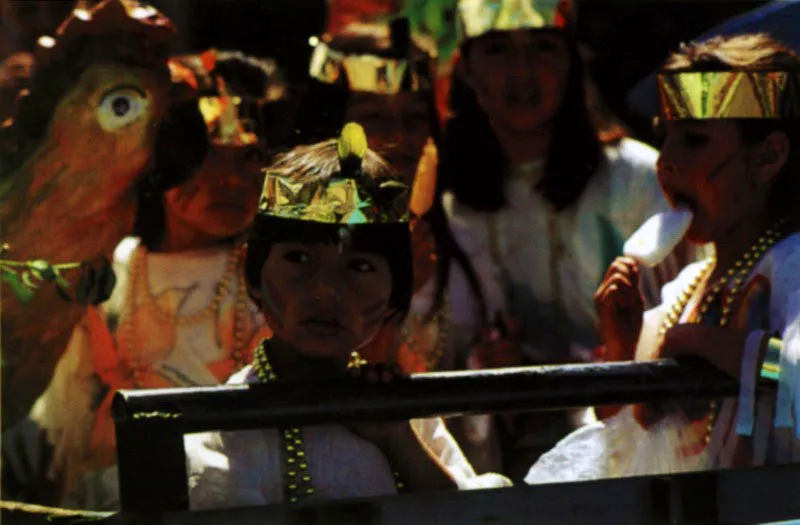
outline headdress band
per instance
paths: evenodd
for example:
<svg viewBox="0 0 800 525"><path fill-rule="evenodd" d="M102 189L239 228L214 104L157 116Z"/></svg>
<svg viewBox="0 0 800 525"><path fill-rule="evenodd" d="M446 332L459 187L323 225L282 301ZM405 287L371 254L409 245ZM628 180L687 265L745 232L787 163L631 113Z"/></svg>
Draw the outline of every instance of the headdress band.
<svg viewBox="0 0 800 525"><path fill-rule="evenodd" d="M337 145L340 167L339 173L330 179L317 181L298 180L284 173L267 170L263 189L259 204L259 213L268 216L338 225L403 223L408 221L408 187L394 179L376 180L362 173L361 166L367 151L367 139L361 126L351 123L345 126Z"/></svg>
<svg viewBox="0 0 800 525"><path fill-rule="evenodd" d="M323 42L319 42L316 47L312 56L309 72L310 77L325 84L336 84L345 81L350 91L365 92L388 95L396 94L402 91L418 92L426 87L425 77L418 65L407 58L398 59L373 55L348 55L333 49Z"/></svg>
<svg viewBox="0 0 800 525"><path fill-rule="evenodd" d="M660 104L660 114L666 120L696 119L774 119L800 117L800 74L791 72L779 71L716 71L712 72L697 72L663 73L658 76L658 85Z"/></svg>
<svg viewBox="0 0 800 525"><path fill-rule="evenodd" d="M236 53L218 52L215 48L199 54L170 57L169 65L174 83L184 83L190 86L197 97L199 109L205 122L211 143L218 146L228 146L243 147L258 143L259 139L257 132L260 119L259 111L264 104L280 99L283 95L283 88L276 64L269 60L259 60L263 67L271 70L271 75L267 79L264 93L259 97L233 90L218 71L217 66L220 60L229 56L236 56ZM244 61L248 59L243 55L239 54Z"/></svg>
<svg viewBox="0 0 800 525"><path fill-rule="evenodd" d="M572 0L460 0L458 7L458 16L460 40L478 37L492 31L509 31L521 29L562 29L567 27L573 15Z"/></svg>

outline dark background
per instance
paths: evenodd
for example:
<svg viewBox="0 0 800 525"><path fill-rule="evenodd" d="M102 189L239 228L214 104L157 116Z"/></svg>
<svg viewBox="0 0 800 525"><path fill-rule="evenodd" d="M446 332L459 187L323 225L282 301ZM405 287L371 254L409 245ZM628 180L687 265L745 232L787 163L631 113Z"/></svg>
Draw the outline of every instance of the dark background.
<svg viewBox="0 0 800 525"><path fill-rule="evenodd" d="M648 120L631 114L625 103L625 94L639 80L651 71L682 42L690 40L726 19L764 4L763 0L714 1L706 0L578 0L579 36L590 50L589 69L609 107L641 137L650 141ZM176 50L182 52L209 48L238 49L250 54L273 56L285 68L291 81L303 82L311 50L308 39L324 30L326 22L326 0L150 0L173 20L180 31L175 42ZM0 39L7 40L5 54L0 46L0 58L11 50L30 47L36 38L68 12L75 0L0 0ZM53 12L50 21L41 11Z"/></svg>
<svg viewBox="0 0 800 525"><path fill-rule="evenodd" d="M578 35L590 51L589 70L609 108L627 124L638 138L653 143L649 118L635 115L626 106L625 97L629 89L639 80L651 72L679 44L705 32L722 21L765 4L764 0L721 1L717 0L578 0ZM155 0L155 4L167 14L183 21L185 30L181 46L200 50L207 47L236 48L250 53L274 56L286 68L291 79L303 81L310 53L308 38L325 30L325 0Z"/></svg>

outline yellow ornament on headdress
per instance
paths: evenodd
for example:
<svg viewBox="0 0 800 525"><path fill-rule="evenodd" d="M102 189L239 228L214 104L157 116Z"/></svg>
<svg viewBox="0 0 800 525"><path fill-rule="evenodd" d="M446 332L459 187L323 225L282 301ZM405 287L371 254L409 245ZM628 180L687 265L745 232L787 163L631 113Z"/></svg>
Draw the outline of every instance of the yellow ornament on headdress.
<svg viewBox="0 0 800 525"><path fill-rule="evenodd" d="M460 0L458 4L458 27L460 40L478 37L493 31L510 31L522 29L542 29L553 28L558 29L565 28L571 20L573 7L571 0Z"/></svg>
<svg viewBox="0 0 800 525"><path fill-rule="evenodd" d="M403 223L409 221L408 204L408 188L396 179L388 178L382 181L362 174L361 167L368 150L366 136L362 127L354 123L349 123L344 128L336 145L340 168L338 175L326 180L301 180L291 174L266 171L264 185L259 204L259 214L281 218L342 225Z"/></svg>
<svg viewBox="0 0 800 525"><path fill-rule="evenodd" d="M660 114L666 120L695 119L775 119L800 117L800 77L797 73L781 71L714 71L710 72L691 72L663 73L658 76L658 83L660 103Z"/></svg>
<svg viewBox="0 0 800 525"><path fill-rule="evenodd" d="M337 150L339 157L341 163L349 158L354 157L362 161L368 148L367 139L366 135L363 129L359 124L353 123L347 123L344 127L337 143Z"/></svg>

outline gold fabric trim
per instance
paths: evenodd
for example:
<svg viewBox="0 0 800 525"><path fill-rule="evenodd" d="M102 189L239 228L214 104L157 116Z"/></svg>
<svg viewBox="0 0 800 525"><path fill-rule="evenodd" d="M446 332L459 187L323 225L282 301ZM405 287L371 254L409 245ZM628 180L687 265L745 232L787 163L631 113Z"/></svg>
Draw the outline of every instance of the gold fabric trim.
<svg viewBox="0 0 800 525"><path fill-rule="evenodd" d="M798 100L798 74L778 71L754 72L732 71L719 71L715 72L699 72L667 73L658 75L658 85L660 104L660 113L665 120L695 119L732 119L737 118L776 119L800 116Z"/></svg>
<svg viewBox="0 0 800 525"><path fill-rule="evenodd" d="M313 182L296 182L285 176L267 172L259 206L259 214L283 218L310 221L331 224L367 224L408 222L408 188L403 184L394 180L375 182L375 188L365 188L356 179L334 178L327 181Z"/></svg>
<svg viewBox="0 0 800 525"><path fill-rule="evenodd" d="M406 59L396 59L371 55L348 55L333 49L323 42L319 42L316 46L312 56L309 71L310 77L327 84L335 84L341 82L346 82L350 91L356 91L390 95L396 94L402 91L419 92L423 86L420 75L413 62ZM410 75L409 83L404 87L404 79Z"/></svg>
<svg viewBox="0 0 800 525"><path fill-rule="evenodd" d="M458 7L458 18L459 30L461 39L475 38L492 31L509 31L521 29L532 29L565 28L570 17L572 1L563 0L460 0Z"/></svg>

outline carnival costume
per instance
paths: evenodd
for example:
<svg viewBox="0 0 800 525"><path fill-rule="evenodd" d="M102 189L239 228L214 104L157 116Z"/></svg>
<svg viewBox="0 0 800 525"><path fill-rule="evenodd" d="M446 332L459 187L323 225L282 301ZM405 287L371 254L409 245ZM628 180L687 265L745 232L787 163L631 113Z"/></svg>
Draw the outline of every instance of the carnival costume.
<svg viewBox="0 0 800 525"><path fill-rule="evenodd" d="M445 354L447 361L468 364L468 352L483 341L486 326L492 327L495 319L515 319L526 364L563 363L591 359L596 343L597 320L592 297L610 262L621 253L624 241L649 215L669 208L655 177L656 150L629 138L604 147L604 159L576 202L569 208L558 212L537 188L547 169L545 158L511 169L503 175L505 190L505 207L495 212L477 211L446 192L444 202L453 235L468 257L480 282L489 318L484 319L463 271L453 264L448 285L449 325ZM574 16L572 2L549 0L462 0L457 8L461 42L493 32L523 30L570 31ZM509 428L514 449L546 450L576 426L564 414L526 414L531 429ZM491 426L487 417L470 418L463 436L476 446L470 456L474 463L493 469L500 468L495 452L490 452ZM423 311L430 306L434 292L433 282L420 292L416 307ZM646 293L656 304L658 287L654 274L644 281ZM532 460L520 460L526 470ZM571 419L580 419L582 414L572 414Z"/></svg>
<svg viewBox="0 0 800 525"><path fill-rule="evenodd" d="M412 45L412 36L404 19L399 19L389 26L390 48L366 53L343 52L330 42L330 35L319 39L312 55L309 70L309 79L322 85L338 87L351 94L366 93L389 98L405 92L428 100L431 114L431 128L437 128L434 97L436 58ZM373 357L373 352L385 352L389 348L389 359L397 363L408 373L431 371L440 366L447 334L447 308L443 308L431 322L425 322L425 316L412 307L412 312L404 321L398 340L396 329L387 327L363 350L364 356ZM415 287L427 282L435 267L433 241L416 229L422 216L430 209L435 193L437 161L437 150L432 138L424 148L415 173L402 173L406 180L413 181L409 207L413 215L411 221Z"/></svg>
<svg viewBox="0 0 800 525"><path fill-rule="evenodd" d="M403 483L394 472L383 453L373 444L361 438L342 425L324 425L309 427L233 432L214 432L187 437L187 452L190 462L190 504L193 509L267 504L281 502L294 503L309 498L333 499L376 496L394 494L403 489ZM258 212L264 216L342 226L407 224L408 220L408 190L397 180L365 180L359 169L353 172L353 158L357 158L359 166L366 150L366 139L359 125L347 124L338 145L342 173L324 182L296 182L285 176L267 172ZM502 486L507 482L498 476L476 477L439 419L412 424L417 433L428 433L430 437L419 436L425 443L444 442L437 454L462 488L483 488L489 486ZM279 380L269 361L269 341L264 341L257 351L253 363L230 379L229 384L268 382ZM354 351L350 365L356 366L366 362Z"/></svg>
<svg viewBox="0 0 800 525"><path fill-rule="evenodd" d="M219 385L250 361L254 347L270 333L257 306L249 299L244 281L241 242L232 242L224 247L172 253L152 253L136 238L127 238L115 250L113 265L118 281L110 300L97 308L89 308L81 325L76 329L48 387L35 404L26 423L31 447L36 447L44 432L47 446L52 447L52 460L47 467L47 477L60 487L60 500L56 503L65 507L114 511L119 506L116 461L116 443L110 410L112 397L118 389L158 388ZM198 55L171 58L169 63L175 88L191 87L212 147L250 147L258 142L257 126L250 114L261 101L249 101L244 93L235 93L215 71L217 54L214 50Z"/></svg>
<svg viewBox="0 0 800 525"><path fill-rule="evenodd" d="M672 408L662 420L646 429L636 419L630 406L607 420L579 429L546 454L532 467L526 479L530 484L735 467L794 462L800 458L797 436L797 372L800 352L800 281L796 268L800 262L800 234L792 233L796 226L785 220L778 220L715 282L708 281L716 263L713 258L689 266L662 290L662 304L646 312L636 354L637 361L653 358L667 331L678 323L700 323L749 332L741 365L740 397L700 404L700 416L687 417L679 405L665 405ZM662 117L668 120L699 119L764 119L799 117L797 75L778 71L751 71L662 73L659 78ZM766 358L759 369L759 355L764 351Z"/></svg>

